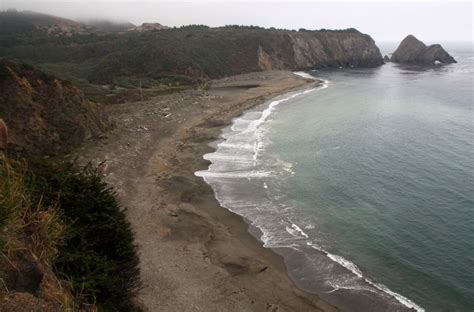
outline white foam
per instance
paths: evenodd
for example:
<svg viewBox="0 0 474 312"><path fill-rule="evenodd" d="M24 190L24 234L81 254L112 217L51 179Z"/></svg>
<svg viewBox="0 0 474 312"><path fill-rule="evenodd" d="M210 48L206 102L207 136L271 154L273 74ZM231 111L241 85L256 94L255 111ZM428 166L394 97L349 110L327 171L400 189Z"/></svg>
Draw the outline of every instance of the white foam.
<svg viewBox="0 0 474 312"><path fill-rule="evenodd" d="M305 72L299 71L297 72L293 72L294 74L304 78L314 80L318 80L315 77Z"/></svg>
<svg viewBox="0 0 474 312"><path fill-rule="evenodd" d="M426 310L425 309L415 303L402 295L392 291L389 288L382 284L376 283L374 283L367 279L365 279L366 281L375 287L384 292L392 296L398 301L402 304L419 312L423 312Z"/></svg>
<svg viewBox="0 0 474 312"><path fill-rule="evenodd" d="M253 160L252 155L239 155L220 153L208 153L203 156L204 159L211 161L220 161L239 162L248 162Z"/></svg>
<svg viewBox="0 0 474 312"><path fill-rule="evenodd" d="M251 171L238 171L220 172L216 172L205 170L201 170L203 171L199 171L195 172L195 175L199 177L207 178L211 177L212 178L260 178L267 177L271 175L271 172L259 170Z"/></svg>
<svg viewBox="0 0 474 312"><path fill-rule="evenodd" d="M250 144L252 143L230 143L227 141L225 141L218 144L218 147L227 148L232 148L240 150L245 149L243 150L248 150L252 151L255 149L256 143Z"/></svg>
<svg viewBox="0 0 474 312"><path fill-rule="evenodd" d="M356 275L361 278L363 278L363 275L359 268L353 263L350 261L340 256L329 253L327 253L327 256L332 260L338 263L349 270Z"/></svg>
<svg viewBox="0 0 474 312"><path fill-rule="evenodd" d="M293 223L292 222L291 227L286 226L286 228L287 232L296 237L300 237L309 238L309 236L299 227L295 224Z"/></svg>
<svg viewBox="0 0 474 312"><path fill-rule="evenodd" d="M338 282L332 281L328 281L327 284L333 288L332 290L325 292L327 293L331 293L341 289L353 290L357 291L361 291L376 292L376 290L371 287L355 286L351 285L350 282L353 282L349 280L342 284L341 284Z"/></svg>
<svg viewBox="0 0 474 312"><path fill-rule="evenodd" d="M423 312L426 310L415 303L402 295L395 292L391 290L383 284L377 283L363 276L363 274L359 268L352 262L340 256L325 252L325 251L318 247L311 244L307 244L320 251L322 251L332 260L336 262L350 271L360 278L361 278L366 282L379 290L391 296L403 305L409 308L414 309L419 312ZM334 291L338 289L334 289Z"/></svg>

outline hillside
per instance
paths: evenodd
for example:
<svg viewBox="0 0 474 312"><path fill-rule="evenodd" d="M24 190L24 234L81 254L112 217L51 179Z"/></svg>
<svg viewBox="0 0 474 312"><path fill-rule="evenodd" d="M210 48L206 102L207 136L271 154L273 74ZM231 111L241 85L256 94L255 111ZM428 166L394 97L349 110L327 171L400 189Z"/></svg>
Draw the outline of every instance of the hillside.
<svg viewBox="0 0 474 312"><path fill-rule="evenodd" d="M211 28L204 26L188 26L183 28L132 32L122 34L110 33L102 35L92 34L78 34L68 37L22 34L18 36L0 37L0 57L10 58L37 65L42 69L78 83L113 84L127 87L136 86L141 82L144 87L159 84L194 84L204 79L221 77L250 72L273 69L299 70L329 67L373 67L383 64L382 57L372 38L353 29L338 31L295 31L266 29L251 27L233 27Z"/></svg>
<svg viewBox="0 0 474 312"><path fill-rule="evenodd" d="M26 65L21 65L0 60L0 114L9 128L9 149L14 152L31 156L48 155L59 153L66 153L85 140L99 136L110 127L110 123L99 106L84 99L83 92L69 82L60 80Z"/></svg>
<svg viewBox="0 0 474 312"><path fill-rule="evenodd" d="M72 33L85 32L90 32L91 30L89 27L81 23L68 19L31 11L23 11L9 10L7 11L0 11L0 35L5 35L35 31L44 31L51 35L71 35Z"/></svg>

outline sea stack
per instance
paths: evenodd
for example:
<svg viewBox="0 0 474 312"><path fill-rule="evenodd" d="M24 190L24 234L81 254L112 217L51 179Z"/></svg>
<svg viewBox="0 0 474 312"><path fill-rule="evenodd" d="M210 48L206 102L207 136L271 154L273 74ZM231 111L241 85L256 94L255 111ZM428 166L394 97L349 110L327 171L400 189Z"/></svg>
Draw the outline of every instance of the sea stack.
<svg viewBox="0 0 474 312"><path fill-rule="evenodd" d="M435 44L427 46L421 41L412 35L408 35L400 44L396 51L392 54L391 61L397 63L420 65L433 65L437 63L447 64L456 63L455 59L444 50L441 45Z"/></svg>

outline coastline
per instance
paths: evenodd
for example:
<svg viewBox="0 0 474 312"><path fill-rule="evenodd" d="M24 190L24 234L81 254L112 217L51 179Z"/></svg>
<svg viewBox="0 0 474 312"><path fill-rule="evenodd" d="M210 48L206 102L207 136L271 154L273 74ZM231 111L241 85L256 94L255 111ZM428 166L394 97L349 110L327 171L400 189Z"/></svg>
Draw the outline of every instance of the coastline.
<svg viewBox="0 0 474 312"><path fill-rule="evenodd" d="M278 95L299 89L314 87L316 83L284 71L273 71L235 76L215 81L209 91L190 90L141 102L112 105L108 107L109 112L117 121L117 129L97 145L90 144L79 151L80 161L92 160L95 164L107 159L106 180L116 188L135 233L141 261L142 276L144 284L139 298L144 308L149 311L337 311L317 296L298 289L288 276L282 256L267 248L248 231L248 224L239 216L221 207L215 198L212 189L201 178L194 176L194 171L205 170L209 164L201 156L213 150L208 144L217 139L222 129L241 113Z"/></svg>
<svg viewBox="0 0 474 312"><path fill-rule="evenodd" d="M259 155L265 145L261 127L278 105L314 91L327 88L329 82L303 72L297 72L293 74L319 82L311 88L289 92L273 98L262 105L247 110L238 117L233 119L231 125L222 129L220 138L215 142L214 151L203 156L212 163L207 170L197 171L196 175L203 178L213 189L216 197L221 206L241 216L249 225L249 232L266 247L283 256L287 272L298 287L310 293L315 294L342 310L353 311L408 311L412 310L425 311L421 307L402 295L392 291L386 286L370 279L361 272L357 265L342 257L328 252L308 239L308 235L293 221L285 217L285 206L281 206L267 195L267 179L273 175L283 175L294 174L291 164L280 161L270 164L260 164ZM274 206L280 207L280 211L275 212ZM317 276L320 278L306 278L309 276Z"/></svg>

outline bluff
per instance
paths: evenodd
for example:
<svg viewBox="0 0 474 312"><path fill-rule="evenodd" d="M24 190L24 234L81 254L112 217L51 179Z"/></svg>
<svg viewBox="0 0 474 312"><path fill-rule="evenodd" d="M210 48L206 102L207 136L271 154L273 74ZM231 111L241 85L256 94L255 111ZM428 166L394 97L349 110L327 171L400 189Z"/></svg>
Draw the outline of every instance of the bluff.
<svg viewBox="0 0 474 312"><path fill-rule="evenodd" d="M339 30L291 30L271 29L249 26L231 26L212 28L201 25L191 25L178 28L174 28L136 32L98 34L76 34L62 37L23 33L16 36L0 36L0 57L11 58L36 65L59 77L77 82L88 82L94 84L113 84L125 87L175 83L183 84L194 83L211 78L219 78L232 75L272 69L296 70L315 69L329 67L374 67L384 64L379 50L370 36L353 29Z"/></svg>
<svg viewBox="0 0 474 312"><path fill-rule="evenodd" d="M382 58L379 50L370 36L361 33L354 29L339 31L312 31L284 32L279 35L282 42L278 44L278 40L272 40L258 45L258 66L260 70L277 69L286 69L295 70L314 69L328 67L374 67L383 64Z"/></svg>
<svg viewBox="0 0 474 312"><path fill-rule="evenodd" d="M444 50L441 45L435 44L427 46L421 41L412 35L408 35L405 39L403 39L399 46L396 50L392 55L391 60L392 62L408 64L421 65L432 65L438 62L445 64L456 63L455 59Z"/></svg>
<svg viewBox="0 0 474 312"><path fill-rule="evenodd" d="M100 135L110 127L110 123L98 105L85 99L82 92L70 82L61 80L46 74L27 65L22 65L6 61L0 61L0 116L8 126L9 140L9 150L19 153L32 156L48 155L67 152L83 141Z"/></svg>
<svg viewBox="0 0 474 312"><path fill-rule="evenodd" d="M197 25L175 29L166 29L124 35L113 41L113 58L106 56L101 59L102 64L89 75L92 80L110 82L117 76L145 74L149 77L160 77L160 75L182 75L190 77L220 78L226 76L251 72L276 69L287 70L300 70L333 67L374 67L383 64L382 57L372 38L353 29L338 31L295 31L266 29L254 27L228 27L212 28ZM132 47L128 42L136 42Z"/></svg>

